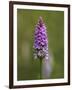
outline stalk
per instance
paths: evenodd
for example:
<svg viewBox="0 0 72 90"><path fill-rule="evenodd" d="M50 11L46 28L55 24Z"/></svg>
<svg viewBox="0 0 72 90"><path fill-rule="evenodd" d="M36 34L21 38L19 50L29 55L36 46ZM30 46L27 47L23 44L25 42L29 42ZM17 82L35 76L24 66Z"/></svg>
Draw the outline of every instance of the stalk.
<svg viewBox="0 0 72 90"><path fill-rule="evenodd" d="M42 79L42 59L40 59L40 79Z"/></svg>

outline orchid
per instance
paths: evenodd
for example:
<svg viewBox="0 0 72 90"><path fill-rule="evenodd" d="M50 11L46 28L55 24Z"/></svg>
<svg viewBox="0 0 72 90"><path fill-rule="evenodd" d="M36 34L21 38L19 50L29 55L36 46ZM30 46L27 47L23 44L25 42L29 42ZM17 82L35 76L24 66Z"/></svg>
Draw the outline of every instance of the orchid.
<svg viewBox="0 0 72 90"><path fill-rule="evenodd" d="M48 41L47 34L46 27L42 19L42 17L39 17L38 24L36 26L34 36L34 47L33 45L34 49L34 54L35 58L48 58Z"/></svg>
<svg viewBox="0 0 72 90"><path fill-rule="evenodd" d="M41 76L42 72L41 73L42 65L42 60L48 60L48 41L47 34L46 27L43 21L42 17L39 17L39 19L35 29L34 38L34 46L33 44L34 52L34 56L36 60L37 58L40 59L40 80L42 78L42 74Z"/></svg>

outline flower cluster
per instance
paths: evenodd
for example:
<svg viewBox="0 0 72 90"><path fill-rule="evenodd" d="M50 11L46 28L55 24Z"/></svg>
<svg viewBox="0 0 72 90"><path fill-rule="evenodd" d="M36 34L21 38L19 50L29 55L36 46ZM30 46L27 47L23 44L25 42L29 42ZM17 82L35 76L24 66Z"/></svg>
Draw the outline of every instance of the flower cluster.
<svg viewBox="0 0 72 90"><path fill-rule="evenodd" d="M36 26L34 36L34 47L33 45L34 49L34 54L35 58L45 58L43 57L48 58L48 41L47 36L46 27L44 23L43 22L42 17L39 17L38 24Z"/></svg>

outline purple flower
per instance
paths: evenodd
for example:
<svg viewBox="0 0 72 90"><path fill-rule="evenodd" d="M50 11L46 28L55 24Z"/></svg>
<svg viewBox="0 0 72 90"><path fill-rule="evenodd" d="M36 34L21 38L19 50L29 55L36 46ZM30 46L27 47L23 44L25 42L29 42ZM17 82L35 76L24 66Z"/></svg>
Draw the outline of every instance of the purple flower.
<svg viewBox="0 0 72 90"><path fill-rule="evenodd" d="M42 19L42 17L39 17L39 20L37 25L36 26L34 36L34 47L33 45L34 49L34 54L35 58L45 58L43 57L48 58L48 41L47 36L46 27Z"/></svg>

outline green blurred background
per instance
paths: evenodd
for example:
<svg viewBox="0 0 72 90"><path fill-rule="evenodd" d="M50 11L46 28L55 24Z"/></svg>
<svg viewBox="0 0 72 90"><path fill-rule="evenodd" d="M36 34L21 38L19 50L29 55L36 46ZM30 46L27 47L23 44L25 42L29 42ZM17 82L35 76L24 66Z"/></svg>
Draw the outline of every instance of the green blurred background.
<svg viewBox="0 0 72 90"><path fill-rule="evenodd" d="M64 76L64 12L62 11L54 11L46 10L48 11L44 10L35 10L21 9L17 9L17 79L20 80L31 80L40 79L40 61L38 60L34 60L33 52L33 48L34 34L35 26L37 23L40 16L42 16L44 22L47 28L48 39L48 43L49 49L51 52L53 56L53 67L52 72L50 77L51 79L55 78L55 79L59 78L63 78Z"/></svg>

